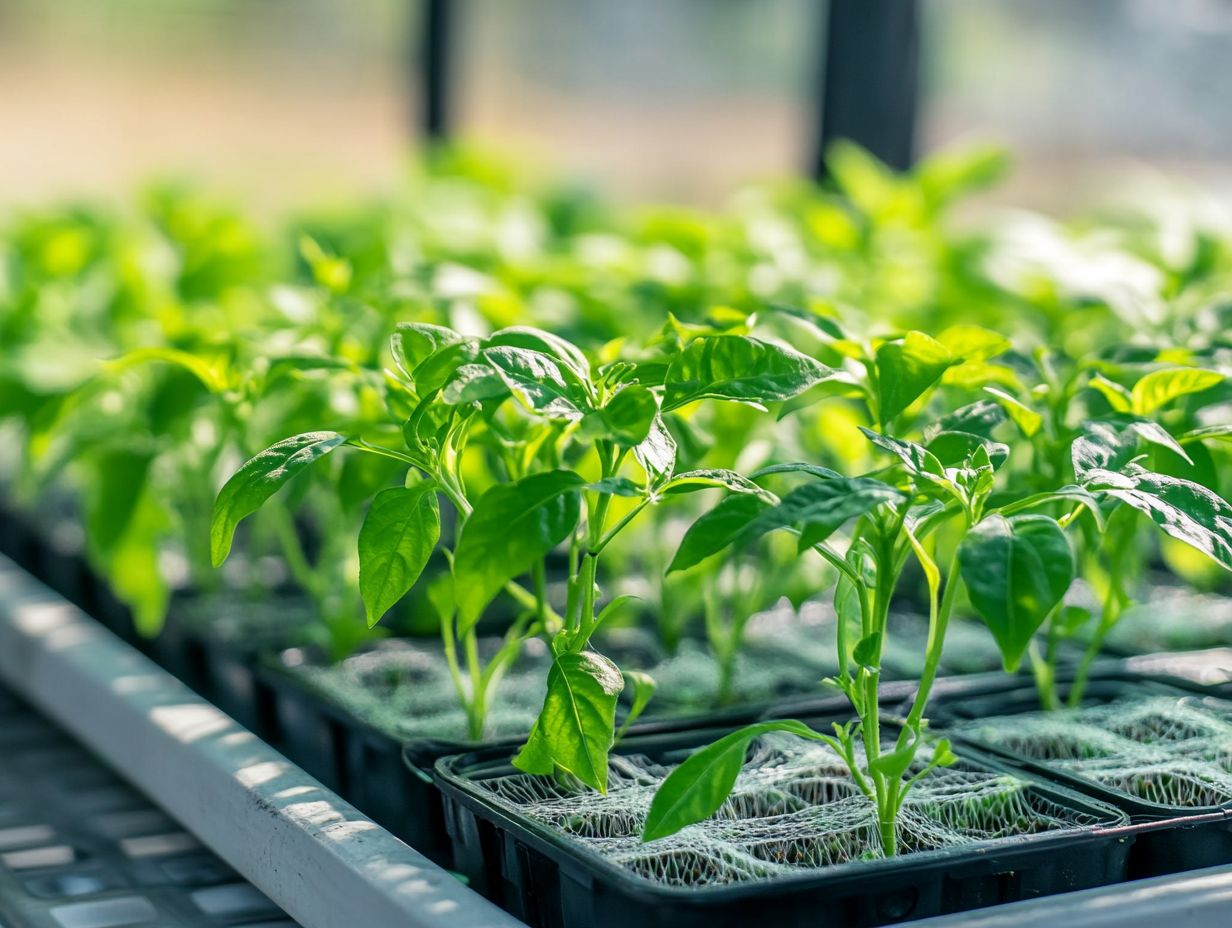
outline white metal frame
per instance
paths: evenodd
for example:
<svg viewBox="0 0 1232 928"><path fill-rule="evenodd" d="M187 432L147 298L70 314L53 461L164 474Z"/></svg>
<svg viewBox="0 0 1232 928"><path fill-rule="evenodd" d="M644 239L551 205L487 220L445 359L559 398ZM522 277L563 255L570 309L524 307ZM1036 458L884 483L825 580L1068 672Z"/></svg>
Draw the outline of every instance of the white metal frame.
<svg viewBox="0 0 1232 928"><path fill-rule="evenodd" d="M99 755L306 928L524 928L522 923L488 902L445 871L371 821L163 670L4 558L0 557L0 675L5 683Z"/></svg>

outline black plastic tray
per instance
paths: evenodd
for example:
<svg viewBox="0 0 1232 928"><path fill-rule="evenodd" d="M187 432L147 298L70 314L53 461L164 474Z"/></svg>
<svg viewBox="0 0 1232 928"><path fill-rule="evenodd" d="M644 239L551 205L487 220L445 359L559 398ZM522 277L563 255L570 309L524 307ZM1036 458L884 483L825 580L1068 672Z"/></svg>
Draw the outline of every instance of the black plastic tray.
<svg viewBox="0 0 1232 928"><path fill-rule="evenodd" d="M441 757L479 750L494 750L511 756L525 741L525 735L492 739L479 744L463 740L431 738L401 738L368 722L317 691L275 661L264 660L255 668L259 688L268 692L270 723L266 727L269 740L310 774L330 786L387 829L436 862L447 866L453 861L453 849L446 826L443 798L431 772ZM647 718L632 725L630 734L638 736L745 724L763 715L768 705L760 703L703 714Z"/></svg>
<svg viewBox="0 0 1232 928"><path fill-rule="evenodd" d="M780 928L815 927L822 920L832 928L864 928L1114 883L1126 878L1128 852L1136 836L1125 825L1126 817L1114 807L1028 775L1035 788L1057 803L1097 816L1105 825L982 843L879 860L853 862L787 878L721 887L670 887L644 879L574 845L562 835L492 803L474 780L513 773L508 752L489 749L439 760L434 771L445 797L447 822L455 847L454 866L478 889L535 928L701 928L772 923ZM627 739L620 750L666 760L713 741L723 730ZM974 765L995 770L1009 770L992 758L967 756Z"/></svg>
<svg viewBox="0 0 1232 928"><path fill-rule="evenodd" d="M971 736L955 733L955 744L969 745L1007 761L1014 767L1052 780L1125 810L1138 833L1130 861L1130 878L1145 878L1230 863L1232 859L1232 801L1217 806L1183 807L1152 802L1038 760L1020 757L1013 752ZM933 722L938 731L960 721L1039 711L1038 699L1033 688L1009 679L997 684L996 680L969 681L949 680L938 696ZM1223 702L1213 690L1185 680L1108 669L1091 677L1086 687L1084 705L1100 705L1128 695L1157 694Z"/></svg>

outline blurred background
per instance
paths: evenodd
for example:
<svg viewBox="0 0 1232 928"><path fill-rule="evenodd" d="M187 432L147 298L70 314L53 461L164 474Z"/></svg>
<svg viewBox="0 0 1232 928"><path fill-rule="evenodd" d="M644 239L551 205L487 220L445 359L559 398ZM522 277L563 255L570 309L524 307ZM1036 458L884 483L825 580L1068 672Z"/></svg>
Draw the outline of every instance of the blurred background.
<svg viewBox="0 0 1232 928"><path fill-rule="evenodd" d="M0 198L8 205L76 194L118 198L141 180L170 173L202 178L263 207L350 197L394 185L418 132L420 3L400 0L0 0ZM807 168L811 154L823 4L804 0L465 0L456 12L453 120L457 135L543 162L621 195L699 203L717 203L737 183ZM1010 144L1018 169L995 197L1041 208L1065 207L1117 185L1154 183L1153 171L1230 193L1232 69L1225 67L1232 42L1232 3L1227 0L930 0L922 5L920 150L977 136Z"/></svg>

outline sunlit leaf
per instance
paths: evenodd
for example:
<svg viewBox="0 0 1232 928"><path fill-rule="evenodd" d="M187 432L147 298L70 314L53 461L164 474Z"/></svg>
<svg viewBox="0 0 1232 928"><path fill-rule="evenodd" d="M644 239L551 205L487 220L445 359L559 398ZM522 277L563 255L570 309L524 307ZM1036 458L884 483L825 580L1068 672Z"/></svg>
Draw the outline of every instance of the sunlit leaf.
<svg viewBox="0 0 1232 928"><path fill-rule="evenodd" d="M531 566L568 537L577 525L580 514L580 489L586 482L573 471L554 470L531 475L513 483L496 484L479 497L461 532L455 551L454 564L455 594L458 612L458 635L464 634L474 627L484 609L509 580L529 570Z"/></svg>
<svg viewBox="0 0 1232 928"><path fill-rule="evenodd" d="M808 738L816 738L817 734L802 722L790 720L758 722L734 731L692 754L669 774L654 794L642 831L642 842L648 842L671 835L692 824L706 820L716 813L730 794L742 767L749 746L758 736L778 732L785 732Z"/></svg>
<svg viewBox="0 0 1232 928"><path fill-rule="evenodd" d="M358 536L359 584L369 627L374 626L386 612L410 590L426 566L439 537L440 526L435 483L426 481L411 487L390 488L377 493L366 515Z"/></svg>
<svg viewBox="0 0 1232 928"><path fill-rule="evenodd" d="M969 531L959 547L961 575L976 611L992 633L1002 654L1005 669L1010 672L1018 666L1032 637L1069 588L1074 576L1074 555L1064 531L1054 519L1038 515L1016 515L1008 518L995 514L985 518Z"/></svg>
<svg viewBox="0 0 1232 928"><path fill-rule="evenodd" d="M809 357L788 347L744 336L722 335L693 339L672 361L668 370L663 408L667 411L704 398L712 398L757 403L775 402L790 399L831 375L833 371Z"/></svg>
<svg viewBox="0 0 1232 928"><path fill-rule="evenodd" d="M1179 397L1204 391L1223 382L1225 376L1218 372L1196 368L1171 368L1149 372L1136 382L1132 390L1132 411L1138 416L1148 416Z"/></svg>
<svg viewBox="0 0 1232 928"><path fill-rule="evenodd" d="M211 557L215 566L221 565L229 553L236 528L243 519L258 509L281 487L311 464L347 441L345 436L333 431L316 431L289 437L261 452L247 462L228 480L219 493L214 505L210 529Z"/></svg>

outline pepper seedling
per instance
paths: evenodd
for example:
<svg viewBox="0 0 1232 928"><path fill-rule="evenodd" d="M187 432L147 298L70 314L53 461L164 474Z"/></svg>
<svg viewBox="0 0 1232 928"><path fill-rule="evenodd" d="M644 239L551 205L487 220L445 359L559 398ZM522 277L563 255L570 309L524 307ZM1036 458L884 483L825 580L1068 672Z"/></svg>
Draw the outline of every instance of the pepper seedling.
<svg viewBox="0 0 1232 928"><path fill-rule="evenodd" d="M729 495L694 524L683 540L672 566L682 570L731 546L744 546L769 531L784 529L796 533L801 554L816 552L839 573L834 593L839 674L831 683L849 697L857 719L820 733L795 720L760 723L737 730L688 758L666 778L653 799L643 831L644 841L663 837L717 812L733 788L749 744L760 735L781 730L828 744L844 761L857 788L875 805L882 852L889 857L898 851L896 823L908 791L930 771L955 760L947 741L937 741L927 762L915 764L925 737L925 709L939 667L946 630L964 581L976 601L1011 603L1014 608L1001 612L991 609L984 618L1004 651L1020 658L1039 623L1066 592L1074 575L1073 552L1057 520L1030 510L1046 500L1022 499L991 505L999 471L1010 455L1008 446L971 432L942 430L923 443L893 434L894 423L910 407L919 407L935 391L946 370L965 361L924 333L913 332L862 351L866 375L859 383L871 418L881 430L862 429L866 437L894 462L890 467L854 478L808 463L775 465L750 475L755 481L789 473L809 479L772 502L759 495ZM916 559L929 587L929 630L924 663L915 697L896 734L883 742L879 694L882 651L888 636L891 604L907 561ZM937 536L944 534L950 550L939 564ZM839 531L854 521L844 549ZM855 642L849 642L849 625L859 630Z"/></svg>
<svg viewBox="0 0 1232 928"><path fill-rule="evenodd" d="M1041 350L1034 356L1041 382L1018 396L993 388L992 395L1031 452L1030 467L1015 476L1025 484L1039 486L1039 481L1066 482L1051 508L1075 538L1081 572L1098 599L1098 614L1073 604L1059 603L1046 618L1042 640L1031 643L1030 660L1043 709L1060 706L1057 688L1063 642L1085 638L1085 646L1066 699L1071 707L1081 705L1092 666L1105 640L1132 601L1134 584L1145 574L1150 539L1143 533L1151 527L1200 551L1224 568L1232 571L1232 507L1218 494L1218 474L1204 442L1217 440L1228 431L1223 425L1200 426L1200 417L1212 402L1222 401L1216 389L1225 381L1220 373L1202 368L1152 365L1125 385L1106 376L1115 366L1094 359L1078 362ZM1041 505L1047 494L1036 494L1032 504ZM1075 521L1082 511L1094 518ZM1008 667L1018 664L1005 654Z"/></svg>
<svg viewBox="0 0 1232 928"><path fill-rule="evenodd" d="M760 487L732 471L720 468L676 472L676 445L663 417L704 400L760 404L785 402L835 373L831 369L785 346L738 334L706 335L686 340L664 362L615 362L599 372L590 406L577 421L576 430L591 439L597 470L589 482L578 476L577 485L585 500L585 515L570 539L568 598L564 624L552 639L553 661L543 708L514 764L527 772L543 775L565 772L602 793L606 788L609 753L613 744L616 701L624 686L619 671L611 661L590 648L591 638L623 598L618 597L596 612L599 559L605 549L648 508L676 496L710 488L725 488L741 494L761 495ZM634 677L636 687L630 719L646 704L648 680ZM643 478L637 483L621 471L632 455ZM611 511L614 498L626 501L624 514L614 518ZM543 415L543 404L529 403L534 414Z"/></svg>
<svg viewBox="0 0 1232 928"><path fill-rule="evenodd" d="M434 548L441 546L450 565L449 581L435 580L429 594L440 615L446 658L474 740L482 739L492 692L529 637L548 635L554 653L544 713L551 716L563 698L577 724L543 735L538 724L523 757L566 770L596 785L614 735L614 706L624 681L613 664L587 648L592 635L621 602L596 609L596 578L600 553L645 507L675 493L742 480L721 472L674 473L675 447L662 413L711 397L766 403L796 395L829 373L822 365L784 347L737 336L695 340L666 365L613 364L595 373L584 352L548 332L520 327L501 330L486 339L465 336L439 325L404 324L393 337L392 352L400 374L389 376L390 406L398 412L397 447L388 431L364 437L329 431L305 433L283 440L247 462L218 493L211 532L216 562L226 557L236 526L301 470L342 446L397 460L408 467L404 486L384 490L373 499L359 534L360 588L370 626L416 584ZM479 654L479 621L501 591L511 594L521 608L497 653L484 665ZM544 558L565 542L569 547L568 592L563 615L549 604ZM497 467L481 494L468 488L465 466L476 450ZM456 521L453 545L441 543L440 499L449 502ZM640 487L619 472L630 455L641 464L648 481ZM624 517L607 525L613 499L627 496L636 499ZM594 470L589 476L562 465L576 458ZM517 579L529 573L534 590L525 589Z"/></svg>

